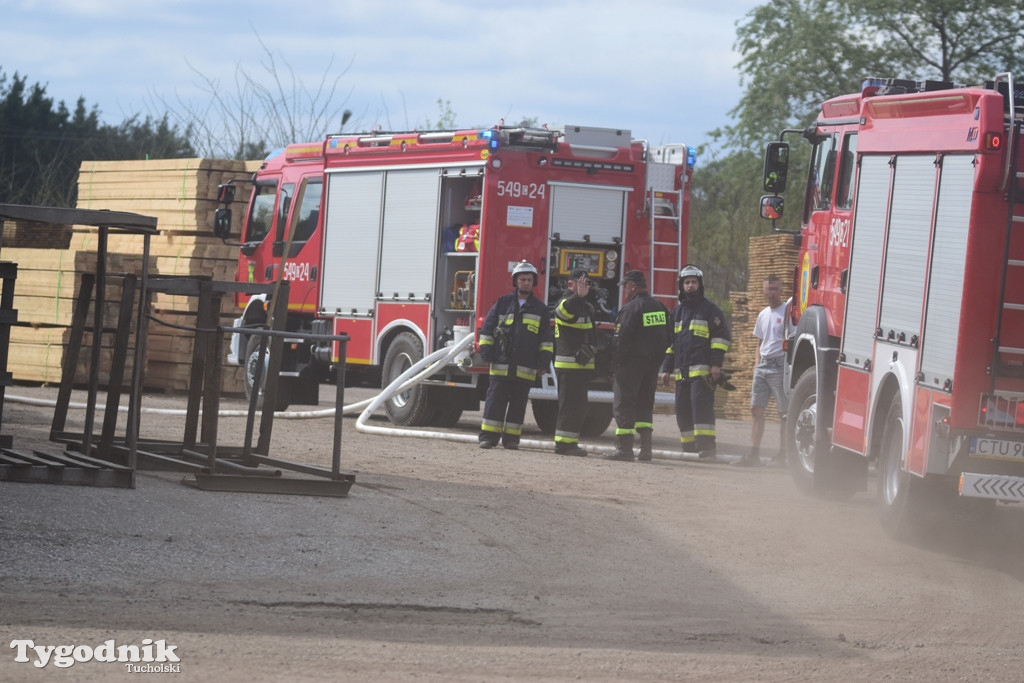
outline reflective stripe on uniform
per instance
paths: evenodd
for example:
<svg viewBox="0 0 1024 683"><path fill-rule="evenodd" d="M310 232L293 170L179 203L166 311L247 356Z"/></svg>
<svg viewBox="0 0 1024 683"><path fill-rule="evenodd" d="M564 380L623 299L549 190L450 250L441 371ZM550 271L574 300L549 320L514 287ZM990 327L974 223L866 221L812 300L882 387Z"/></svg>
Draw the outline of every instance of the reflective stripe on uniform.
<svg viewBox="0 0 1024 683"><path fill-rule="evenodd" d="M502 429L502 425L495 421L484 419L481 424L481 431L492 432L497 433L501 433Z"/></svg>
<svg viewBox="0 0 1024 683"><path fill-rule="evenodd" d="M593 361L586 364L577 363L574 356L559 355L554 357L554 368L559 369L584 370L592 370L596 367Z"/></svg>
<svg viewBox="0 0 1024 683"><path fill-rule="evenodd" d="M701 377L706 376L710 374L710 365L691 365L689 368L689 378Z"/></svg>
<svg viewBox="0 0 1024 683"><path fill-rule="evenodd" d="M699 424L695 425L694 432L695 436L709 436L713 437L716 436L716 432L715 425L711 424Z"/></svg>

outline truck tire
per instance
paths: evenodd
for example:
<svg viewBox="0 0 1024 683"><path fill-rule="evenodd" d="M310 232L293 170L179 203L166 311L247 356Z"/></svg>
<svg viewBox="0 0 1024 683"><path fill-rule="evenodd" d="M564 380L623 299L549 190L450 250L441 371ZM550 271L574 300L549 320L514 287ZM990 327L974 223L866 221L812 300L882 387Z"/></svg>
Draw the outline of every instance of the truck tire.
<svg viewBox="0 0 1024 683"><path fill-rule="evenodd" d="M255 335L250 335L246 344L246 350L244 364L244 387L247 400L251 400L252 393L254 389L255 379L262 337ZM264 394L263 390L265 386L270 357L269 346L264 355L264 362L256 405L256 410L263 410ZM286 410L289 406L287 400L279 389L275 410L280 411Z"/></svg>
<svg viewBox="0 0 1024 683"><path fill-rule="evenodd" d="M558 407L558 402L555 400L531 399L532 409L533 415L538 427L542 433L548 436L554 435L557 423Z"/></svg>
<svg viewBox="0 0 1024 683"><path fill-rule="evenodd" d="M904 446L904 427L900 397L897 393L891 401L884 414L881 439L878 448L878 504L881 523L886 532L895 539L908 540L919 531L926 520L939 492L935 490L934 483L910 474L903 466ZM954 493L950 490L950 500Z"/></svg>
<svg viewBox="0 0 1024 683"><path fill-rule="evenodd" d="M793 481L801 492L808 494L814 493L814 463L820 444L816 443L817 410L816 391L816 369L812 366L801 375L796 384L790 400L785 429L785 444L787 452L787 461Z"/></svg>
<svg viewBox="0 0 1024 683"><path fill-rule="evenodd" d="M427 391L429 404L433 407L429 423L433 426L443 428L450 428L457 425L463 413L463 408L455 402L452 396L436 387L429 387Z"/></svg>
<svg viewBox="0 0 1024 683"><path fill-rule="evenodd" d="M581 436L590 437L601 436L607 429L613 418L613 411L611 403L589 403L581 432Z"/></svg>
<svg viewBox="0 0 1024 683"><path fill-rule="evenodd" d="M429 404L428 387L418 384L392 397L384 403L386 413L393 424L401 426L420 426L429 424L433 413ZM387 349L382 370L382 387L387 387L399 376L424 357L422 344L419 338L411 332L402 332L396 336Z"/></svg>

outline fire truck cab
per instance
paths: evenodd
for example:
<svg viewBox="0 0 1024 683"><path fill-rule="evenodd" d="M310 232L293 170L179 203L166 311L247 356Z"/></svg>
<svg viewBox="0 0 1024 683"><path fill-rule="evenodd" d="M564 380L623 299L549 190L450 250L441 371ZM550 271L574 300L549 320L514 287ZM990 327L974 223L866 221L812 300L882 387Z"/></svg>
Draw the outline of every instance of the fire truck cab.
<svg viewBox="0 0 1024 683"><path fill-rule="evenodd" d="M885 527L897 536L910 532L927 513L967 503L983 508L997 500L1024 501L1024 174L1021 169L1023 95L1008 73L982 87L965 87L944 83L868 79L860 92L825 101L816 124L806 131L786 131L767 147L761 215L774 221L782 217L789 160L788 134L799 133L812 147L798 232L801 260L795 270L787 368L791 400L785 425L790 469L800 489L846 494L865 488L870 464L878 471L878 503Z"/></svg>
<svg viewBox="0 0 1024 683"><path fill-rule="evenodd" d="M654 294L670 305L675 301L678 269L685 263L694 150L683 145L653 147L633 139L629 130L569 126L534 128L498 126L490 129L331 135L321 142L291 145L268 158L252 179L254 186L243 225L237 280L267 284L282 278L290 284L287 329L350 336L346 349L347 374L388 384L421 358L469 335L476 336L494 300L512 289L511 269L525 259L540 271L535 294L551 306L557 303L573 268L585 268L594 284L591 297L599 318L598 361L585 433L601 433L611 420L608 344L621 297L618 280L633 267L646 272ZM477 409L486 387L488 367L470 350L420 384L386 402L389 418L398 425L453 425L464 410ZM339 360L338 346L286 345L281 362L278 409L289 403L313 404L327 369ZM266 323L267 296L238 299L241 311L229 361L245 365L249 392L259 352L259 340L244 329ZM531 394L536 419L544 432L553 432L557 409L553 372ZM229 203L219 210L220 235L230 223Z"/></svg>

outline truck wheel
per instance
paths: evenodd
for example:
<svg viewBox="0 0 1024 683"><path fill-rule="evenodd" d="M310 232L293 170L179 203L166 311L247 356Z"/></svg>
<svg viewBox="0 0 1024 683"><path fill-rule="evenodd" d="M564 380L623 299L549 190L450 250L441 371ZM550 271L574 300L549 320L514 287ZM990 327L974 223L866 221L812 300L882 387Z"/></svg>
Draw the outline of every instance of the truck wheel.
<svg viewBox="0 0 1024 683"><path fill-rule="evenodd" d="M816 443L817 408L816 393L816 370L812 367L804 372L797 382L790 400L787 418L785 425L786 435L787 460L794 483L801 492L809 494L814 492L814 463L819 444Z"/></svg>
<svg viewBox="0 0 1024 683"><path fill-rule="evenodd" d="M452 396L436 387L430 387L428 390L429 403L433 406L433 411L429 422L433 426L444 428L450 428L457 425L463 413L463 409L459 404L455 402Z"/></svg>
<svg viewBox="0 0 1024 683"><path fill-rule="evenodd" d="M554 434L556 429L558 409L558 402L554 400L531 399L533 415L540 431L544 434L550 436Z"/></svg>
<svg viewBox="0 0 1024 683"><path fill-rule="evenodd" d="M244 368L244 387L247 400L251 400L255 382L256 372L262 338L257 335L250 335L247 341ZM257 410L263 410L264 392L269 364L270 355L268 347L264 354L264 361L256 406ZM289 404L279 388L275 410L282 411L288 408Z"/></svg>
<svg viewBox="0 0 1024 683"><path fill-rule="evenodd" d="M612 403L589 403L581 432L581 436L592 437L601 436L607 429L613 418Z"/></svg>
<svg viewBox="0 0 1024 683"><path fill-rule="evenodd" d="M429 424L432 411L429 406L427 387L418 384L394 396L384 403L384 407L392 423L401 426L419 426ZM386 387L413 365L424 357L422 343L417 336L409 332L403 332L396 336L388 348L382 370L382 387Z"/></svg>
<svg viewBox="0 0 1024 683"><path fill-rule="evenodd" d="M878 503L882 526L892 537L905 540L914 535L924 520L931 497L924 480L912 475L903 468L904 450L904 427L900 397L896 395L892 400L885 414L878 454Z"/></svg>

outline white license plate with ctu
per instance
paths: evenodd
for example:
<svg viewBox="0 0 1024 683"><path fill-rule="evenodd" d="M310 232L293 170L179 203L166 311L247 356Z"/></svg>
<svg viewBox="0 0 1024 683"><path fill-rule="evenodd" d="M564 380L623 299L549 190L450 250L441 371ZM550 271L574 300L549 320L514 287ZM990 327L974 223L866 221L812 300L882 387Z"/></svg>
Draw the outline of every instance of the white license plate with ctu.
<svg viewBox="0 0 1024 683"><path fill-rule="evenodd" d="M1014 441L976 437L971 437L969 454L973 455L1002 458L1024 459L1024 441Z"/></svg>

